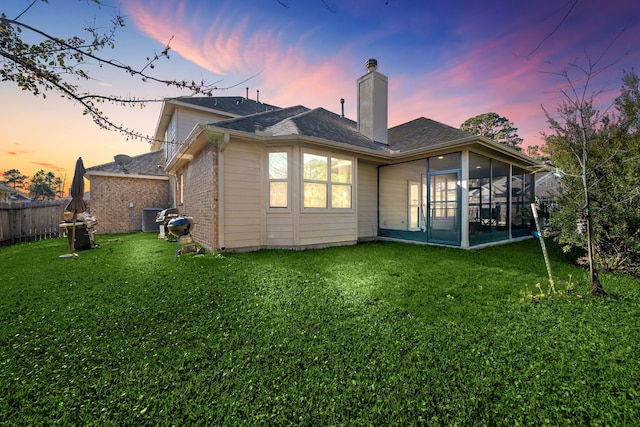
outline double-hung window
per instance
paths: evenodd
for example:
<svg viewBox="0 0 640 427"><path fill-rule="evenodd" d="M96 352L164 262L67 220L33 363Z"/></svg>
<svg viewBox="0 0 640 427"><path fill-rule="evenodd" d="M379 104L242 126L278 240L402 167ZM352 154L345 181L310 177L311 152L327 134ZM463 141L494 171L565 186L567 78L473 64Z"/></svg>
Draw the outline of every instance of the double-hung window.
<svg viewBox="0 0 640 427"><path fill-rule="evenodd" d="M304 208L329 209L352 209L353 164L352 160L308 153L304 153L303 158L303 198Z"/></svg>
<svg viewBox="0 0 640 427"><path fill-rule="evenodd" d="M180 206L184 203L184 176L182 172L182 170L177 176L177 202Z"/></svg>
<svg viewBox="0 0 640 427"><path fill-rule="evenodd" d="M288 184L288 152L269 152L269 156L268 160L269 164L269 208L288 208L289 204L288 201L289 197Z"/></svg>

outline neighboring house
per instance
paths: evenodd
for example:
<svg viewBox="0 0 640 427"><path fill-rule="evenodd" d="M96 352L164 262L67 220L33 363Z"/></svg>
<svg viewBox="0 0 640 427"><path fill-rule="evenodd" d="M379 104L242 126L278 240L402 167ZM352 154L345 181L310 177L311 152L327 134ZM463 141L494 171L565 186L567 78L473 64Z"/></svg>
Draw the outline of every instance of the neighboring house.
<svg viewBox="0 0 640 427"><path fill-rule="evenodd" d="M531 235L531 202L534 198L533 170L539 167L538 162L506 146L426 118L420 118L389 129L387 125L388 78L377 71L377 61L368 60L367 73L357 80L358 118L356 122L321 108L310 109L300 105L281 109L260 104L257 113L224 120L207 115L206 111L187 110L187 100L165 102L156 131L157 144L153 148L166 154L165 170L172 176L173 205L183 214L195 219L194 239L210 250L253 250L261 248L304 248L355 243L360 240L388 238L469 248L493 242L507 241Z"/></svg>
<svg viewBox="0 0 640 427"><path fill-rule="evenodd" d="M27 201L33 200L22 194L14 188L7 186L3 184L0 184L0 202L6 202L17 203Z"/></svg>
<svg viewBox="0 0 640 427"><path fill-rule="evenodd" d="M27 202L32 201L32 199L18 192L13 194L9 195L9 201L12 202L16 203Z"/></svg>
<svg viewBox="0 0 640 427"><path fill-rule="evenodd" d="M559 172L541 172L536 175L536 196L539 202L554 206L557 204L557 199L560 193L562 187L562 183Z"/></svg>
<svg viewBox="0 0 640 427"><path fill-rule="evenodd" d="M0 185L0 202L9 202L10 200L10 196L17 194L18 192L14 189L5 185L1 184Z"/></svg>
<svg viewBox="0 0 640 427"><path fill-rule="evenodd" d="M155 231L158 227L154 220L157 212L170 206L171 202L170 195L169 177L163 168L164 162L164 153L160 151L153 151L148 153L132 157L124 155L116 155L113 162L87 168L85 176L90 182L90 213L97 219L96 233L121 233L137 231Z"/></svg>

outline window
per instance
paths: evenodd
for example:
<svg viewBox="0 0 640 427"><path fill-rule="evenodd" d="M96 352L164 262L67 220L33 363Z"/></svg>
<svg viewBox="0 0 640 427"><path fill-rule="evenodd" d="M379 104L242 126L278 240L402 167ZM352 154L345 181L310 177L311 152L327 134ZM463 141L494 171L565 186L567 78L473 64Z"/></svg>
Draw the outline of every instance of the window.
<svg viewBox="0 0 640 427"><path fill-rule="evenodd" d="M180 205L184 203L184 176L181 172L177 176L177 199L178 197L177 203Z"/></svg>
<svg viewBox="0 0 640 427"><path fill-rule="evenodd" d="M414 231L420 230L420 228L422 225L421 218L420 187L420 183L411 181L410 180L409 185L408 224L409 230Z"/></svg>
<svg viewBox="0 0 640 427"><path fill-rule="evenodd" d="M269 152L269 208L288 208L288 152Z"/></svg>
<svg viewBox="0 0 640 427"><path fill-rule="evenodd" d="M303 176L304 208L317 208L324 209L328 208L337 209L350 209L352 206L352 197L353 163L351 160L330 157L307 153L304 153L303 160Z"/></svg>

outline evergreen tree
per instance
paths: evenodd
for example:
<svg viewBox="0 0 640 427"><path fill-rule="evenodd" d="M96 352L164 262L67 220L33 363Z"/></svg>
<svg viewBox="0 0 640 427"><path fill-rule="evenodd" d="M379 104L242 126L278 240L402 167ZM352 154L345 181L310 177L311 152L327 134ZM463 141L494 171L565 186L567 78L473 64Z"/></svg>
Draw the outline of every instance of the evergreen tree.
<svg viewBox="0 0 640 427"><path fill-rule="evenodd" d="M22 189L25 187L27 176L22 174L18 169L11 169L4 172L2 177L4 178L2 182L6 185L11 187L15 190Z"/></svg>
<svg viewBox="0 0 640 427"><path fill-rule="evenodd" d="M486 137L519 151L523 150L520 146L523 140L517 134L518 128L514 127L512 122L494 112L489 112L468 119L459 126L463 130L473 134Z"/></svg>
<svg viewBox="0 0 640 427"><path fill-rule="evenodd" d="M50 200L55 198L57 190L56 184L58 184L55 174L51 171L47 172L41 169L31 178L31 183L29 186L30 197L40 200Z"/></svg>

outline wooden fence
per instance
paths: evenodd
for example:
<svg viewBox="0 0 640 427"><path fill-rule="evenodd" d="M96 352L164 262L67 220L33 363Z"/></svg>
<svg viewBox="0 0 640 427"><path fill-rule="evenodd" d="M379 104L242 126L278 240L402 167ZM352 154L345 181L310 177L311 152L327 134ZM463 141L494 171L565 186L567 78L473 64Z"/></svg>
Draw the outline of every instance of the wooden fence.
<svg viewBox="0 0 640 427"><path fill-rule="evenodd" d="M60 229L59 224L63 222L63 216L65 208L70 199L58 199L60 200L40 201L34 201L15 203L0 203L0 245L5 245L25 241L42 240L61 236L64 230Z"/></svg>

